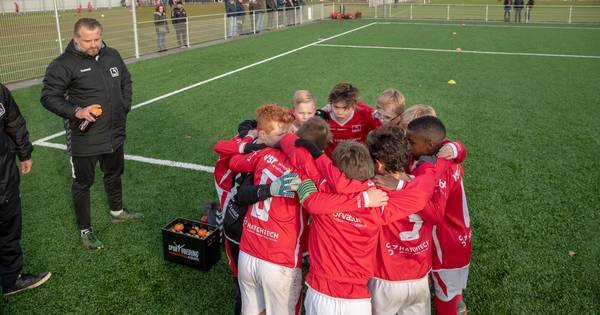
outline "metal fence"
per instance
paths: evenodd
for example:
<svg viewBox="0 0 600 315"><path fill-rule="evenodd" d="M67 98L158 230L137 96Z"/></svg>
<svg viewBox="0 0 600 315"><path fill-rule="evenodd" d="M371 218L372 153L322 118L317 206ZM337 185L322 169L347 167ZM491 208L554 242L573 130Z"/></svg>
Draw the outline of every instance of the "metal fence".
<svg viewBox="0 0 600 315"><path fill-rule="evenodd" d="M116 48L124 58L137 57L157 52L157 30L152 19L152 8L118 7L92 10L94 12L79 12L72 10L59 10L59 0L54 0L52 11L34 11L23 14L9 13L0 13L0 82L7 83L42 77L49 62L61 53L71 39L75 21L81 17L92 17L100 20L104 28L103 39L112 47ZM168 49L255 34L265 31L272 31L291 26L308 23L329 18L332 12L361 13L363 18L417 20L432 20L496 22L504 20L504 7L495 5L444 5L408 3L391 3L387 0L359 3L316 3L294 8L282 8L276 11L254 11L235 16L228 16L224 13L198 16L189 16L178 31L169 20L169 32L165 37L165 45ZM521 14L521 23L600 23L600 6L536 6L532 9L523 7ZM510 22L513 23L516 12L512 7ZM183 34L183 42L177 39L177 33ZM121 3L114 0L102 0L108 3ZM129 5L136 0L127 0ZM49 0L44 0L47 7Z"/></svg>
<svg viewBox="0 0 600 315"><path fill-rule="evenodd" d="M92 17L97 19L104 25L103 40L110 46L117 49L124 58L137 57L157 52L157 30L151 16L146 12L143 17L136 13L136 7L117 7L109 9L95 9L91 12L78 12L71 10L59 10L57 5L53 11L35 11L24 13L0 13L0 82L7 83L42 77L49 63L61 53L71 39L75 22L82 17ZM292 8L281 8L281 10L271 12L261 11L246 12L229 18L226 13L196 16L190 16L176 28L170 19L168 23L169 31L165 37L165 47L171 49L242 36L256 34L262 31L272 31L291 26L308 23L326 18L331 14L330 7L323 4L315 4ZM184 42L176 40L178 31L183 34ZM133 0L127 0L129 4Z"/></svg>

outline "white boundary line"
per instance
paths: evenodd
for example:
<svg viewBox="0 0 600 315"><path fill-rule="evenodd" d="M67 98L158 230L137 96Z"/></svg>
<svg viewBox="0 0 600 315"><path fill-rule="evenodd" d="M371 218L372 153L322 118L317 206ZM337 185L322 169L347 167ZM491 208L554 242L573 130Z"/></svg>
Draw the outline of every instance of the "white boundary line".
<svg viewBox="0 0 600 315"><path fill-rule="evenodd" d="M511 25L489 24L482 24L460 23L439 23L417 22L374 22L382 25L391 25L395 24L408 25L414 25L437 26L448 26L471 27L478 27L501 28L513 28L536 29L551 29L574 30L593 30L598 31L600 28L598 27L592 27L570 26L554 26L532 25Z"/></svg>
<svg viewBox="0 0 600 315"><path fill-rule="evenodd" d="M124 159L135 161L151 164L186 169L197 171L201 171L210 173L214 173L214 167L206 166L192 163L180 162L168 160L157 159L134 155L130 155L126 154ZM37 145L39 146L58 149L63 150L67 150L66 145L62 144L46 142L38 142Z"/></svg>
<svg viewBox="0 0 600 315"><path fill-rule="evenodd" d="M282 57L318 44L359 30L377 24L377 22L372 22L372 23L361 26L342 33L337 34L327 38L319 40L310 44L293 49L277 55L273 56L243 67L234 70L185 87L172 92L168 93L162 95L132 106L132 110L145 106L166 98L197 87L222 78L245 70ZM32 144L39 144L61 136L65 134L65 130L35 141Z"/></svg>
<svg viewBox="0 0 600 315"><path fill-rule="evenodd" d="M318 44L314 46L323 47L350 48L367 49L395 50L412 51L442 52L458 53L456 50L448 49L417 48L405 47L377 46L370 46L348 45L326 44ZM502 52L486 51L480 51L463 50L459 53L484 54L495 55L510 55L529 56L550 57L575 58L600 59L600 56L586 55L579 55L557 54L533 53Z"/></svg>
<svg viewBox="0 0 600 315"><path fill-rule="evenodd" d="M256 62L234 70L188 86L166 94L156 97L133 106L131 109L134 110L174 95L225 77L265 63L304 49L308 48L329 40L357 31L376 24L376 21L368 24L314 42ZM210 173L214 173L214 167L206 166L197 164L157 159L133 155L125 155L125 159L151 164L160 165L206 172ZM48 142L48 141L66 134L62 131L37 140L33 142L34 145L63 150L67 150L67 145Z"/></svg>

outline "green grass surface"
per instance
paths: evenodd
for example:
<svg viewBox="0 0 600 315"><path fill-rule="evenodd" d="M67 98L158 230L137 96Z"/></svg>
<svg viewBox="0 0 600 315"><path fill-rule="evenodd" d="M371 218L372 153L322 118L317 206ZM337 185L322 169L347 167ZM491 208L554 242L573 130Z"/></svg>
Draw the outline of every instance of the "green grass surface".
<svg viewBox="0 0 600 315"><path fill-rule="evenodd" d="M330 87L341 81L350 81L361 88L362 99L372 105L378 93L391 86L399 89L406 95L408 104L424 103L433 105L449 130L449 137L463 141L470 151L465 167L465 183L473 227L473 255L468 287L464 296L471 314L595 314L600 308L599 186L600 166L597 157L600 129L598 77L600 60L550 57L460 54L456 53L360 49L316 46L310 47L135 110L129 115L126 153L212 166L217 158L211 149L216 140L232 136L238 121L253 116L256 106L270 101L288 105L295 90L309 89L323 105ZM203 201L216 199L211 174L127 161L124 182L125 206L146 212L145 222L131 225L110 225L100 172L93 188L93 225L107 248L99 253L89 253L80 247L70 200L70 166L65 151L35 147L33 172L22 179L25 268L29 271L51 270L54 275L43 288L0 300L1 314L51 314L58 313L231 314L233 289L225 257L207 274L163 261L159 228L175 217L199 218ZM560 54L597 55L600 50L600 29L552 28L467 25L378 24L331 40L325 44L407 47ZM134 104L373 21L333 21L296 28L132 64L130 68L134 81ZM61 130L62 121L39 106L39 86L15 91L15 97L27 119L32 139L38 139ZM452 78L457 85L446 84Z"/></svg>
<svg viewBox="0 0 600 315"><path fill-rule="evenodd" d="M0 82L7 83L40 77L44 74L47 64L61 52L57 34L55 17L53 11L45 12L28 12L18 15L10 13L0 14ZM418 1L385 7L370 7L363 1L349 2L346 7L346 12L362 11L364 18L391 17L399 19L451 20L456 21L468 20L485 21L487 5L487 21L500 21L503 17L503 10L500 2L496 0L434 0L431 5L423 5ZM85 10L82 14L78 14L71 8L59 11L59 21L63 50L71 39L73 24L81 17L90 17L98 19L104 26L104 39L109 45L118 49L124 58L135 57L135 51L132 15L130 8L117 7L110 9L97 9L90 13ZM600 0L556 1L537 1L533 14L533 23L600 23ZM222 39L225 34L224 7L222 3L209 4L188 4L186 8L189 18L190 44L194 45ZM146 55L157 51L155 28L153 22L153 7L139 7L136 12L139 55ZM303 12L303 21L308 21L308 7L311 6L313 19L327 17L334 10L340 10L338 4L322 4L317 1L308 2L307 8ZM172 26L166 38L166 48L180 47L175 38L175 32ZM246 16L243 32L253 32L251 16ZM571 11L569 6L575 6ZM549 5L553 7L543 7Z"/></svg>

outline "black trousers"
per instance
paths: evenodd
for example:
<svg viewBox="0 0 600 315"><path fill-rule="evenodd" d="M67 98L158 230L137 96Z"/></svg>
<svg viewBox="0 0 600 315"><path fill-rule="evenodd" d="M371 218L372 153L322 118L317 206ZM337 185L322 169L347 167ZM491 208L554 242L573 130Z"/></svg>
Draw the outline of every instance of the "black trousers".
<svg viewBox="0 0 600 315"><path fill-rule="evenodd" d="M95 156L77 157L71 157L72 167L72 194L77 222L80 229L87 229L91 227L91 212L90 189L94 182L96 162L99 162L102 171L104 175L104 187L107 197L109 208L114 211L122 210L122 186L121 179L124 169L124 157L123 146L122 146L113 153Z"/></svg>
<svg viewBox="0 0 600 315"><path fill-rule="evenodd" d="M7 200L0 201L0 281L3 288L7 288L13 285L21 271L23 258L22 251L20 244L21 234L21 201L18 191Z"/></svg>

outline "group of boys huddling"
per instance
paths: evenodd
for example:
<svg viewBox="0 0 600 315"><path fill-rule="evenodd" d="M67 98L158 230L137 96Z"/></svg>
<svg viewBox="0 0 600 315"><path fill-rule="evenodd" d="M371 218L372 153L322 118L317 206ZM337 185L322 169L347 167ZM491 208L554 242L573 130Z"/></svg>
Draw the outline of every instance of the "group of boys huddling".
<svg viewBox="0 0 600 315"><path fill-rule="evenodd" d="M266 104L256 110L256 120L242 121L234 138L217 142L214 148L219 157L215 167L215 182L224 217L223 222L226 247L237 291L236 314L298 314L302 300L302 255L308 250L309 270L305 280L307 287L304 305L306 314L430 314L431 310L430 275L435 289L434 304L438 314L466 313L466 307L462 301L462 291L466 288L471 250L471 229L462 179L463 171L461 164L467 156L462 143L446 140L446 129L430 105L415 105L405 110L405 98L398 90L390 89L382 92L374 109L359 100L359 90L350 83L339 83L330 92L327 106L317 110L315 98L309 91L297 91L293 98L293 109L287 109L275 104Z"/></svg>

